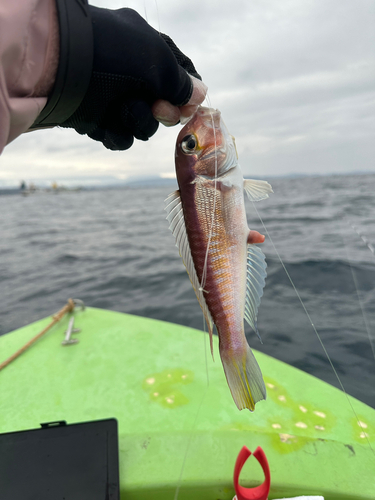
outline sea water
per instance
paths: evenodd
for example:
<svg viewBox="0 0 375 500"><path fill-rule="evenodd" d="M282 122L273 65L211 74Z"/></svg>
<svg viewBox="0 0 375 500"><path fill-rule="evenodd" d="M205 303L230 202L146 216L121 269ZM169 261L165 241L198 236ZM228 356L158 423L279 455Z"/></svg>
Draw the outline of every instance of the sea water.
<svg viewBox="0 0 375 500"><path fill-rule="evenodd" d="M43 192L30 195L0 195L0 335L58 311L70 297L83 299L87 305L154 318L202 329L203 324L202 313L166 221L163 201L175 186L161 186L52 193ZM375 245L375 175L357 175L267 179L275 191L268 200L257 203L257 208L294 282L317 329L347 392L375 408L375 362L369 337L375 345L375 257L360 235ZM258 326L263 345L247 326L248 341L252 347L293 365L337 386L337 380L317 338L270 242L268 238L262 246L268 263L266 285L258 316ZM265 233L251 203L246 202L249 228Z"/></svg>

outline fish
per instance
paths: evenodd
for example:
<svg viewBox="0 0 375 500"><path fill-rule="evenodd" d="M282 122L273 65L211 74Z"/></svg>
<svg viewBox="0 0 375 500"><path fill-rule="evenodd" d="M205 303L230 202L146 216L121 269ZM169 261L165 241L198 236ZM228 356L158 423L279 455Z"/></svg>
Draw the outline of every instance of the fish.
<svg viewBox="0 0 375 500"><path fill-rule="evenodd" d="M264 236L248 227L245 209L244 190L252 202L266 199L273 190L267 181L244 179L239 164L234 138L229 134L219 110L200 106L194 115L183 127L177 137L175 153L175 167L179 189L169 195L165 202L168 222L207 323L210 340L211 352L213 357L213 327L216 326L219 339L219 351L227 382L235 403L239 410L246 408L253 412L257 402L266 398L266 390L260 368L245 336L244 318L258 335L257 316L266 276L265 256L257 244L264 241Z"/></svg>

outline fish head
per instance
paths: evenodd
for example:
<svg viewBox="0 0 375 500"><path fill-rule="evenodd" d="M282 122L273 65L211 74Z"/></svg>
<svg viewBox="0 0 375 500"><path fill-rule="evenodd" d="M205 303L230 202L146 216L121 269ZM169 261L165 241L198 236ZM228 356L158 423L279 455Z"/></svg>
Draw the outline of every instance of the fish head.
<svg viewBox="0 0 375 500"><path fill-rule="evenodd" d="M180 132L177 139L175 155L176 163L176 173L179 181L193 182L197 176L202 176L209 179L222 176L237 165L237 154L233 137L229 133L222 119L220 111L215 109L199 106L197 111Z"/></svg>

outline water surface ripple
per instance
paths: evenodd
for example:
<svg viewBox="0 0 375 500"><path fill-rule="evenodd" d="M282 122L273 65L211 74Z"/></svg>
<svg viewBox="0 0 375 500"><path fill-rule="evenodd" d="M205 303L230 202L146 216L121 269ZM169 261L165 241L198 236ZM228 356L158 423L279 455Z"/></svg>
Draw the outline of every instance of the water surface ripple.
<svg viewBox="0 0 375 500"><path fill-rule="evenodd" d="M54 194L42 193L29 196L0 196L0 335L55 312L71 297L82 298L88 305L160 319L202 329L202 314L165 219L163 201L172 189L167 187L69 192ZM375 365L353 277L353 272L371 333L375 343L375 257L347 221L354 225L370 242L375 243L374 191L375 175L359 175L284 179L271 179L275 194L268 200L258 203L257 207L329 353L347 391L375 408ZM293 365L337 386L337 382L330 366L269 240L261 246L267 258L268 274L258 320L263 346L248 328L247 333L250 344L255 348ZM251 204L246 201L250 228L263 231Z"/></svg>

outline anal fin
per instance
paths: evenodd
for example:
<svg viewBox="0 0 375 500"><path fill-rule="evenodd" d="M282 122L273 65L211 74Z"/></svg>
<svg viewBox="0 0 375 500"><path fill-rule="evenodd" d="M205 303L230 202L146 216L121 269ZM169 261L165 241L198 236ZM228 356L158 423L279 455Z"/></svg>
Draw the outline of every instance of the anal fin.
<svg viewBox="0 0 375 500"><path fill-rule="evenodd" d="M249 243L247 253L247 267L246 290L246 294L244 318L251 327L256 333L261 341L257 326L257 315L260 302L265 284L266 272L266 267L267 267L264 254L258 246Z"/></svg>

